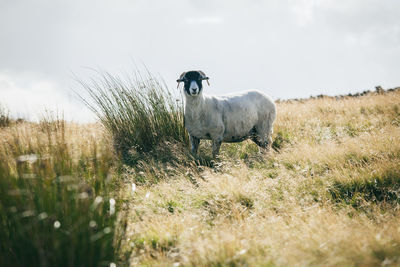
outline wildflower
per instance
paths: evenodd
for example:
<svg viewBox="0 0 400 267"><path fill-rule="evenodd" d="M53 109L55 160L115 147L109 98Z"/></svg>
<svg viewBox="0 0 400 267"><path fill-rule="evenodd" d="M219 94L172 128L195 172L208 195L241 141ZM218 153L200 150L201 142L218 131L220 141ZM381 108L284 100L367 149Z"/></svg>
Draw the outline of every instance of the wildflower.
<svg viewBox="0 0 400 267"><path fill-rule="evenodd" d="M111 198L109 201L110 205L110 215L113 215L115 212L115 203L116 203L115 199Z"/></svg>
<svg viewBox="0 0 400 267"><path fill-rule="evenodd" d="M61 224L57 219L54 223L54 228L56 229L60 228Z"/></svg>

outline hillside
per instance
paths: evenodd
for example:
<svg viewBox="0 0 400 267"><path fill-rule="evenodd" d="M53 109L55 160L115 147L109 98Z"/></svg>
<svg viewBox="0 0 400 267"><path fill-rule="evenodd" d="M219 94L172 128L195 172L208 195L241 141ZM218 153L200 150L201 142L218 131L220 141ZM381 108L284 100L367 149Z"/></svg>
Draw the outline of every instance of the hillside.
<svg viewBox="0 0 400 267"><path fill-rule="evenodd" d="M196 161L187 156L180 146L171 142L164 143L157 151L165 157L150 156L139 159L134 167L123 165L114 154L111 138L99 123L86 125L67 123L54 117L44 118L41 123L16 123L0 128L1 147L0 202L0 238L11 241L0 245L0 265L18 262L17 257L25 257L42 265L60 263L64 255L59 255L50 262L45 258L64 248L72 255L82 249L81 261L86 255L86 265L97 265L99 261L108 264L112 261L119 265L168 266L355 266L400 265L400 90L373 92L355 97L325 97L277 103L278 114L274 129L274 149L266 153L259 153L258 147L250 141L234 144L222 144L220 159L210 162L211 144L203 141L200 146L200 160ZM39 231L48 231L46 227L50 227L54 237L47 237L57 246L52 253L45 254L47 248L39 241L18 245L27 235L34 241ZM22 233L17 226L10 230L11 214L20 225L35 225ZM55 203L65 203L71 200L75 209L70 208L71 204L60 204L62 212L51 206ZM29 189L37 187L43 188L43 198ZM68 180L69 187L64 189L60 177ZM10 234L20 233L20 239L12 240ZM70 266L79 261L74 259L61 265ZM171 163L166 159L174 153L178 154ZM72 236L79 227L88 230ZM60 192L65 192L66 198L56 198ZM64 229L69 234L58 234L57 229ZM98 212L95 203L105 204ZM33 253L22 254L24 246ZM41 220L44 211L49 218ZM39 201L51 194L47 201ZM20 197L26 192L28 199ZM58 244L57 238L66 241ZM71 220L68 212L75 216Z"/></svg>

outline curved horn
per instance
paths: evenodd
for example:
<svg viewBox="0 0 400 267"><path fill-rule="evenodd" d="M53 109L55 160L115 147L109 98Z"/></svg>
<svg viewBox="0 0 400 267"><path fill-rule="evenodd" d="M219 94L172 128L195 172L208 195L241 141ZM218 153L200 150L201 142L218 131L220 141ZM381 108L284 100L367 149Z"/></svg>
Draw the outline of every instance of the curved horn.
<svg viewBox="0 0 400 267"><path fill-rule="evenodd" d="M179 82L183 82L184 81L184 77L186 73L187 72L183 72L180 76L178 80L177 79L178 84Z"/></svg>
<svg viewBox="0 0 400 267"><path fill-rule="evenodd" d="M177 88L178 88L181 81L182 83L185 79L184 78L186 74L186 72L183 72L180 76L178 80L177 81L178 85L177 83Z"/></svg>
<svg viewBox="0 0 400 267"><path fill-rule="evenodd" d="M201 80L206 80L208 85L210 86L210 84L208 80L209 80L209 76L208 78L203 71L198 70L198 71L202 77Z"/></svg>
<svg viewBox="0 0 400 267"><path fill-rule="evenodd" d="M201 79L203 80L207 80L210 78L208 77L207 77L203 71L198 70L198 71L202 77Z"/></svg>

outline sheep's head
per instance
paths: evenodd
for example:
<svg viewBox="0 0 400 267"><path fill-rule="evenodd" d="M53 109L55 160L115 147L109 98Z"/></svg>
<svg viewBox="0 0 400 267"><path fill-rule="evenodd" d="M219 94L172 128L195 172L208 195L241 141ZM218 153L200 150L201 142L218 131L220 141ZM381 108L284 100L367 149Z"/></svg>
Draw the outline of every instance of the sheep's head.
<svg viewBox="0 0 400 267"><path fill-rule="evenodd" d="M178 87L180 82L184 82L184 89L187 94L193 96L199 95L200 94L203 87L202 84L202 80L206 80L208 84L208 78L203 71L189 71L181 74L180 78L177 80L178 84Z"/></svg>

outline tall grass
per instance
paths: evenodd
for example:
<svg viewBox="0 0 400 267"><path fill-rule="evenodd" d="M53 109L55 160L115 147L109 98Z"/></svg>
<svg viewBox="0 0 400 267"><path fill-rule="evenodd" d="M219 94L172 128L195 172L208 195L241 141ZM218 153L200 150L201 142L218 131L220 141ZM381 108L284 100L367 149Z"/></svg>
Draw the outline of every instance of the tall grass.
<svg viewBox="0 0 400 267"><path fill-rule="evenodd" d="M112 166L110 155L99 140L89 141L95 134L93 129L79 129L59 118L45 116L40 123L26 123L13 125L0 131L1 142L0 148L0 266L107 266L117 259L118 238L116 238L116 227L117 213L115 201L110 198ZM88 134L82 136L82 130Z"/></svg>
<svg viewBox="0 0 400 267"><path fill-rule="evenodd" d="M5 107L3 107L0 103L0 127L4 127L9 126L9 125L11 121L9 116L9 112L7 111Z"/></svg>
<svg viewBox="0 0 400 267"><path fill-rule="evenodd" d="M86 104L97 116L105 127L111 134L113 138L114 147L118 154L121 155L125 163L134 163L135 159L132 155L136 153L141 154L155 150L159 145L166 141L170 141L182 143L186 143L188 139L184 126L183 119L183 105L181 95L168 89L166 85L158 80L148 72L144 76L138 72L132 77L124 79L118 76L105 72L99 72L97 78L93 79L89 82L80 81L83 87L89 94L89 99L82 98Z"/></svg>
<svg viewBox="0 0 400 267"><path fill-rule="evenodd" d="M97 266L101 264L106 265L115 260L113 244L113 237L115 214L109 216L109 199L104 192L94 193L90 183L84 183L76 176L65 176L51 177L44 175L37 175L33 173L26 173L22 176L16 177L8 173L6 169L0 168L0 266ZM104 183L105 178L102 174L97 177L99 183Z"/></svg>

